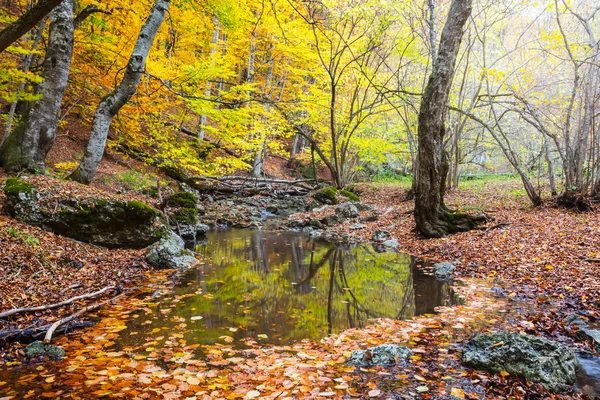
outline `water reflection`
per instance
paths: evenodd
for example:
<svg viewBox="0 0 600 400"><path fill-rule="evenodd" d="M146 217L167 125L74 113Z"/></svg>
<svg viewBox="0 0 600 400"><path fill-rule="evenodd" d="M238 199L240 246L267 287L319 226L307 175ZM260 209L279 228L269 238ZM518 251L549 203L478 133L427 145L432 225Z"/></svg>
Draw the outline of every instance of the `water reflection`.
<svg viewBox="0 0 600 400"><path fill-rule="evenodd" d="M184 320L191 329L185 336L187 343L213 344L225 335L234 337L233 345L240 345L249 337L262 343L287 344L307 338L316 339L353 327L363 327L369 324L369 319L383 317L406 319L420 314L433 313L436 306L450 304L451 294L447 284L420 273L414 259L406 255L389 253L377 253L369 244L350 249L342 249L329 243L313 241L305 235L294 233L273 233L254 231L210 232L207 244L199 245L197 251L207 263L186 273L174 291L152 308L153 319L141 318L132 320L127 328L130 335L121 335L126 340L134 340L135 336L178 324Z"/></svg>

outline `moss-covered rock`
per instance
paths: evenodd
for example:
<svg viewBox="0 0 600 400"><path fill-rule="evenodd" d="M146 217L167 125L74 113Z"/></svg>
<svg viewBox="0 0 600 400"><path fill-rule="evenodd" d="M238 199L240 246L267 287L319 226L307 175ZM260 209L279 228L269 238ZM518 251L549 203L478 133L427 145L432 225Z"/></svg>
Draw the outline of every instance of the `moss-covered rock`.
<svg viewBox="0 0 600 400"><path fill-rule="evenodd" d="M112 248L143 248L159 240L167 234L169 230L157 210L139 201L125 201L109 199L81 199L73 198L53 200L51 204L46 204L45 198L41 197L34 186L21 180L9 179L5 186L4 191L8 199L9 211L13 217L22 222L41 227L47 230L78 240Z"/></svg>
<svg viewBox="0 0 600 400"><path fill-rule="evenodd" d="M333 205L338 203L337 196L338 191L335 187L327 186L315 192L312 197L316 200L324 204Z"/></svg>
<svg viewBox="0 0 600 400"><path fill-rule="evenodd" d="M521 376L532 382L542 383L549 390L555 392L566 391L575 384L578 361L573 351L557 343L541 337L517 333L500 332L479 334L469 341L463 351L463 360L466 365L478 369L482 369L497 373L502 371Z"/></svg>
<svg viewBox="0 0 600 400"><path fill-rule="evenodd" d="M198 208L198 198L192 193L183 191L176 193L169 197L167 201L168 207L168 216L169 222L175 232L177 232L185 241L192 242L196 240L197 232L196 228L197 224Z"/></svg>
<svg viewBox="0 0 600 400"><path fill-rule="evenodd" d="M197 208L198 201L197 197L193 194L188 192L180 192L176 193L169 197L168 202L169 207L191 208Z"/></svg>
<svg viewBox="0 0 600 400"><path fill-rule="evenodd" d="M360 199L358 195L348 190L340 190L339 194L347 198L352 201L359 201Z"/></svg>
<svg viewBox="0 0 600 400"><path fill-rule="evenodd" d="M27 358L34 358L42 356L48 356L51 360L55 361L59 361L63 359L65 355L65 351L60 347L54 346L50 344L46 345L41 341L35 341L27 346L25 350L25 354Z"/></svg>
<svg viewBox="0 0 600 400"><path fill-rule="evenodd" d="M175 226L183 224L192 225L196 225L197 216L198 212L196 208L181 208L175 210L171 212L169 218L171 225Z"/></svg>

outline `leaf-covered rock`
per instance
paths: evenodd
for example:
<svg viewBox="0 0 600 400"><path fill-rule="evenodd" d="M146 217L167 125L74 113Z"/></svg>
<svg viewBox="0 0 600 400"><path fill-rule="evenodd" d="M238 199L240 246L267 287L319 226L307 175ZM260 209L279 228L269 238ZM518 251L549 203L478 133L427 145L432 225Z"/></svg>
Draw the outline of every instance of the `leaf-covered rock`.
<svg viewBox="0 0 600 400"><path fill-rule="evenodd" d="M479 334L469 341L463 351L463 360L466 365L473 368L499 373L503 371L523 377L530 381L543 384L549 390L555 392L566 391L575 384L578 363L575 353L566 347L541 337L517 333L502 332Z"/></svg>

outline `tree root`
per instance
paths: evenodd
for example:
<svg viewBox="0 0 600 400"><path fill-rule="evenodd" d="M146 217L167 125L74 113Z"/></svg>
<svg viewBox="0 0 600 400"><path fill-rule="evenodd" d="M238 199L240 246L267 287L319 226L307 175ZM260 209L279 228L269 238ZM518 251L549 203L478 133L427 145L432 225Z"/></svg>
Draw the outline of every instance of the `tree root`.
<svg viewBox="0 0 600 400"><path fill-rule="evenodd" d="M489 220L489 217L483 214L475 216L462 213L458 213L451 210L444 206L442 206L438 212L437 217L432 221L428 221L422 224L421 229L421 233L428 238L441 238L456 233L469 231L474 229L480 224Z"/></svg>
<svg viewBox="0 0 600 400"><path fill-rule="evenodd" d="M593 211L593 207L591 202L585 195L584 193L569 190L565 190L561 195L556 198L555 206L577 211L575 212L584 212Z"/></svg>

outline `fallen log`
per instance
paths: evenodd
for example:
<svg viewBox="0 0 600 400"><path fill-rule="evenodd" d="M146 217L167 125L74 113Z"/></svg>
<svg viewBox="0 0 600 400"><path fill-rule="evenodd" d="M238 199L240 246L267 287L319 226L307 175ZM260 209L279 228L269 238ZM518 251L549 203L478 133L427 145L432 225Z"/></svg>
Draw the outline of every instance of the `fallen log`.
<svg viewBox="0 0 600 400"><path fill-rule="evenodd" d="M66 306L71 304L76 301L92 298L100 295L110 290L117 290L117 287L113 286L109 286L95 292L73 297L69 299L62 302L53 304L33 307L25 308L20 308L9 310L0 314L0 318L5 318L16 314L33 312L40 311L50 310Z"/></svg>
<svg viewBox="0 0 600 400"><path fill-rule="evenodd" d="M29 343L43 339L46 333L51 326L50 324L39 327L31 327L20 329L12 329L0 331L0 339L9 342L14 342ZM62 326L55 330L55 334L66 334L75 330L87 328L92 326L96 323L88 321L83 322L73 322Z"/></svg>
<svg viewBox="0 0 600 400"><path fill-rule="evenodd" d="M229 182L234 181L242 181L241 187L237 185L241 189L245 187L256 187L257 185L278 184L300 187L309 191L314 188L304 185L304 183L312 182L315 181L311 179L289 180L266 178L261 178L238 176L211 177L203 176L191 176L187 178L190 180L196 181L200 180L220 183L227 186L234 186ZM253 185L245 185L248 183Z"/></svg>

